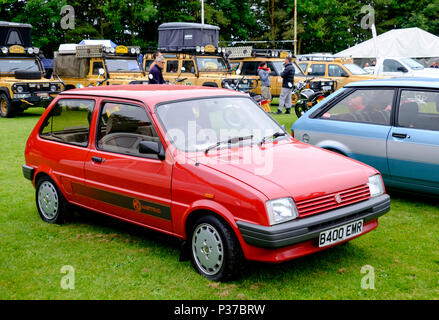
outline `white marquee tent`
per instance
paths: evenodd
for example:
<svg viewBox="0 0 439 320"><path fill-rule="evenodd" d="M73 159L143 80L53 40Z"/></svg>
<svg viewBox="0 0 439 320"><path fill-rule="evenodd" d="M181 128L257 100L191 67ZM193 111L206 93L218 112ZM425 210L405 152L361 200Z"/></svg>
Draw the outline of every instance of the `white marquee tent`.
<svg viewBox="0 0 439 320"><path fill-rule="evenodd" d="M378 55L381 57L401 57L422 58L439 57L439 37L432 34L422 29L414 27L416 28L395 29L382 34L377 37L378 49ZM371 39L335 54L338 56L351 56L354 58L375 58L375 49L373 39Z"/></svg>

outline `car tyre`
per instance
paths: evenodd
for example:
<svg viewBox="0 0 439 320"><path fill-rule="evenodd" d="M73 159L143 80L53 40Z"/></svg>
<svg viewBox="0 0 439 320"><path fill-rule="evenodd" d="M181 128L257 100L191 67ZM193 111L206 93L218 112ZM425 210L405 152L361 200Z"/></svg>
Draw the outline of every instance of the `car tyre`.
<svg viewBox="0 0 439 320"><path fill-rule="evenodd" d="M0 95L0 116L4 118L10 118L14 116L15 114L15 106L11 102L7 96L7 95L3 93L1 94Z"/></svg>
<svg viewBox="0 0 439 320"><path fill-rule="evenodd" d="M296 116L299 118L306 112L310 109L303 103L299 103L301 104L296 104L294 108L295 110Z"/></svg>
<svg viewBox="0 0 439 320"><path fill-rule="evenodd" d="M239 242L230 226L221 220L213 216L208 215L199 218L193 225L190 241L190 253L192 262L195 269L202 275L208 279L214 281L227 281L236 278L242 271L245 264L245 260Z"/></svg>
<svg viewBox="0 0 439 320"><path fill-rule="evenodd" d="M38 180L36 188L36 205L41 218L46 222L51 223L59 224L63 224L67 215L68 209L68 204L63 195L53 180L49 176L44 176Z"/></svg>

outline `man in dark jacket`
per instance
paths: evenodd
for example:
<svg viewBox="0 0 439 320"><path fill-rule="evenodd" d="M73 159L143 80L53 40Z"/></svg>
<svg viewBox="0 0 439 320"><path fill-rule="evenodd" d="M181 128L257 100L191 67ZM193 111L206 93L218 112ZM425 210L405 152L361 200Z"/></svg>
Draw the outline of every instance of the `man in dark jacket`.
<svg viewBox="0 0 439 320"><path fill-rule="evenodd" d="M279 105L278 109L277 114L282 114L283 109L285 105L286 110L285 114L289 114L292 112L290 111L292 104L291 99L292 89L294 86L294 81L295 69L292 63L292 57L286 57L284 64L284 69L281 74L283 80L282 87L279 99Z"/></svg>
<svg viewBox="0 0 439 320"><path fill-rule="evenodd" d="M151 84L164 84L166 83L163 77L162 72L163 69L165 65L165 58L161 55L159 55L156 59L153 66L150 69L148 79L149 77L148 83Z"/></svg>

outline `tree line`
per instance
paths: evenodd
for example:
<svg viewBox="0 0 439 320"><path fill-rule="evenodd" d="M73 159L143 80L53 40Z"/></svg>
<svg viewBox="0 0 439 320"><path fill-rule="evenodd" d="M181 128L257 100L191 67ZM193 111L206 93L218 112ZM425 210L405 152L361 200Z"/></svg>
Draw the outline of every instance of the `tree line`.
<svg viewBox="0 0 439 320"><path fill-rule="evenodd" d="M135 45L152 51L157 45L158 35L157 28L163 22L201 22L201 0L92 0L0 0L0 15L2 20L33 24L32 36L34 45L40 47L48 57L57 49L60 43L79 43L83 38L96 39L112 39L116 44ZM361 27L361 20L364 16L360 9L365 5L371 5L375 10L375 21L378 34L397 28L418 27L439 36L439 0L377 0L373 1L353 0L297 0L297 23L298 53L325 52L337 52L370 38L371 32ZM205 23L220 26L220 41L267 40L269 45L277 40L292 40L294 36L294 0L205 0ZM61 25L61 7L69 5L75 9L75 28L71 30L62 30ZM292 44L284 44L283 48L292 50Z"/></svg>

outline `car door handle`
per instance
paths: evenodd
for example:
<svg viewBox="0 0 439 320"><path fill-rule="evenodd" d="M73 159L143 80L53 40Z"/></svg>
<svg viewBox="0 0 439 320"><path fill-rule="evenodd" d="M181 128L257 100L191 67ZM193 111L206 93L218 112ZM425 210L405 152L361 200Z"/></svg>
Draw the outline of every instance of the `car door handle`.
<svg viewBox="0 0 439 320"><path fill-rule="evenodd" d="M101 158L102 157L93 156L91 159L92 161L96 163L100 163L105 162L105 159Z"/></svg>
<svg viewBox="0 0 439 320"><path fill-rule="evenodd" d="M392 135L393 137L402 139L409 138L410 138L410 136L404 133L399 133L393 132Z"/></svg>

